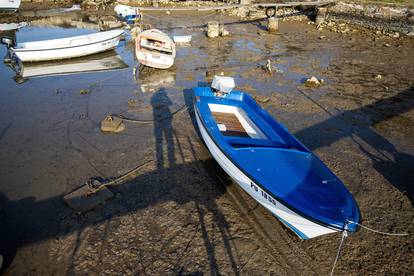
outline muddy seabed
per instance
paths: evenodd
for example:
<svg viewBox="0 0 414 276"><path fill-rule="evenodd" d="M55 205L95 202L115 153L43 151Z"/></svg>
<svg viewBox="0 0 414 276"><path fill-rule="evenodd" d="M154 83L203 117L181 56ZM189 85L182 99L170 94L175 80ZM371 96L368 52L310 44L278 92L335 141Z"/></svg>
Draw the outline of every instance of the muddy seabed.
<svg viewBox="0 0 414 276"><path fill-rule="evenodd" d="M222 72L235 78L237 87L252 94L264 107L322 159L344 182L358 202L365 224L384 231L413 233L414 129L414 39L381 37L362 29L345 34L317 31L314 25L298 22L280 22L280 34L268 34L260 21L237 23L235 18L223 18L231 36L214 39L205 38L202 26L215 15L206 13L168 15L152 12L146 21L170 34L193 34L192 47L178 48L176 63L172 69L164 71L144 69L135 81L132 73L135 63L129 36L116 50L129 68L115 71L28 79L20 85L13 81L14 73L2 64L0 78L0 211L1 226L0 252L5 258L5 275L119 274L186 275L218 274L273 275L326 275L330 271L340 239L340 233L302 242L234 184L211 158L195 129L191 106L192 96L190 88L209 81L213 75ZM336 275L408 275L414 272L413 237L387 237L361 230L349 237L336 270ZM93 176L115 177L146 162L139 173L127 183L112 189L117 194L114 199L87 214L77 215L64 205L62 196ZM108 113L121 113L129 117L154 121L146 124L127 124L127 129L119 134L102 134L99 128L100 122ZM93 31L32 26L17 33L21 41L71 33L87 33ZM304 79L313 75L326 81L322 87L310 90L302 84ZM262 68L269 58L275 68L272 74L266 73ZM190 106L176 113L184 105Z"/></svg>

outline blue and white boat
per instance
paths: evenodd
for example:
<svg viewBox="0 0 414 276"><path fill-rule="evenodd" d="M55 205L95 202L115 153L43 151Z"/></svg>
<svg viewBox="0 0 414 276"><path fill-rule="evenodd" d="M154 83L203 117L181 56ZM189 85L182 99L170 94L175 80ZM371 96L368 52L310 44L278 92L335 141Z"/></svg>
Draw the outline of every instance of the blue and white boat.
<svg viewBox="0 0 414 276"><path fill-rule="evenodd" d="M324 163L302 144L281 124L276 121L247 94L237 91L231 91L234 86L234 79L227 77L214 77L212 87L194 87L194 106L197 122L201 135L211 154L219 164L232 178L244 190L302 239L308 239L330 233L346 231L351 232L356 231L360 222L360 211L353 197L341 181Z"/></svg>
<svg viewBox="0 0 414 276"><path fill-rule="evenodd" d="M118 16L125 20L128 24L133 24L135 21L140 19L141 17L141 15L138 9L139 8L119 4L114 7L114 11L116 12Z"/></svg>

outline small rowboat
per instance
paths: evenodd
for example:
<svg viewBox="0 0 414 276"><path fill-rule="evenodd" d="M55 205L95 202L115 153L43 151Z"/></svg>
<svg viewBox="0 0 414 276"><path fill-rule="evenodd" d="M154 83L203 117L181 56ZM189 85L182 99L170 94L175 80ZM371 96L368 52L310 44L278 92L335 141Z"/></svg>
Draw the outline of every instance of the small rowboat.
<svg viewBox="0 0 414 276"><path fill-rule="evenodd" d="M136 39L136 57L140 63L147 66L161 69L165 69L170 68L174 64L174 60L176 55L175 45L171 38L164 33L156 29L152 29L140 33Z"/></svg>
<svg viewBox="0 0 414 276"><path fill-rule="evenodd" d="M19 9L21 2L21 0L0 0L0 10L11 11L17 11Z"/></svg>
<svg viewBox="0 0 414 276"><path fill-rule="evenodd" d="M86 35L57 39L40 41L19 43L15 46L10 46L10 53L16 55L20 61L25 62L56 60L67 59L77 57L85 56L102 52L115 48L118 44L121 36L123 34L123 30L112 30L110 31L102 32Z"/></svg>
<svg viewBox="0 0 414 276"><path fill-rule="evenodd" d="M352 232L357 230L357 223L360 223L360 213L356 202L339 178L332 173L329 168L308 149L303 145L282 125L276 121L247 94L236 91L229 93L234 85L231 78L215 77L212 87L194 87L195 96L194 103L197 123L202 137L212 155L219 164L232 178L244 190L302 239L308 239L330 233L346 231Z"/></svg>

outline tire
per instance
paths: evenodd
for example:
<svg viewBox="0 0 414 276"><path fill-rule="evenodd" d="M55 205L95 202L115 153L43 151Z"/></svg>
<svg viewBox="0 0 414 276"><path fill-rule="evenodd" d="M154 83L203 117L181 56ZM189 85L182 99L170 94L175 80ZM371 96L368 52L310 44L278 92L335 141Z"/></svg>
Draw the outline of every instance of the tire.
<svg viewBox="0 0 414 276"><path fill-rule="evenodd" d="M272 7L268 7L268 9L267 7L265 13L268 18L273 17L276 15L276 8Z"/></svg>

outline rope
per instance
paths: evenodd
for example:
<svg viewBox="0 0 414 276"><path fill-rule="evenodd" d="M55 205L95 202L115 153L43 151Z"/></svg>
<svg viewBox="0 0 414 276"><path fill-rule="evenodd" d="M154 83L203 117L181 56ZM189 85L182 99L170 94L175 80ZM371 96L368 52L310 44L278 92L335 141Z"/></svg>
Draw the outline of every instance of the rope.
<svg viewBox="0 0 414 276"><path fill-rule="evenodd" d="M100 185L95 185L94 182L95 178L93 178L89 179L86 183L88 187L88 191L86 192L86 196L89 196L101 190L106 187L111 186L122 184L125 181L132 175L138 172L141 168L150 163L154 161L153 159L146 161L132 169L126 173L118 177Z"/></svg>
<svg viewBox="0 0 414 276"><path fill-rule="evenodd" d="M333 276L334 271L338 260L339 260L340 254L342 250L346 237L347 239L348 234L346 230L345 229L342 233L342 236L341 241L338 248L335 260L334 261L332 269L330 273L330 276Z"/></svg>
<svg viewBox="0 0 414 276"><path fill-rule="evenodd" d="M173 112L169 115L164 117L157 120L149 119L134 119L123 116L125 115L119 114L112 114L109 116L123 120L127 122L136 123L148 123L150 124L156 121L159 122L161 122L167 119L171 118L178 113L182 111L187 110L186 105L187 104L183 104L182 106L175 111Z"/></svg>
<svg viewBox="0 0 414 276"><path fill-rule="evenodd" d="M406 233L389 233L376 230L363 225L353 221L349 221L347 222L356 224L365 229L371 231L375 233L386 235L393 236L407 236L410 234Z"/></svg>

